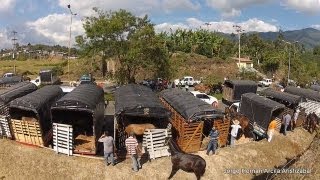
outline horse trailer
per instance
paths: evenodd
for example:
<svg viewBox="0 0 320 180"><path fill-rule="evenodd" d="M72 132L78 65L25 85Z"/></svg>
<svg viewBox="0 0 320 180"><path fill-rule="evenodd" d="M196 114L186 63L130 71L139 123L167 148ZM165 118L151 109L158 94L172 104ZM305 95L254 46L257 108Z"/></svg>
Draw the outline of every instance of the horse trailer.
<svg viewBox="0 0 320 180"><path fill-rule="evenodd" d="M223 91L223 97L222 99L223 103L230 105L233 103L238 102L240 102L242 94L247 93L256 93L257 91L258 86L256 82L248 80L227 80L224 82Z"/></svg>
<svg viewBox="0 0 320 180"><path fill-rule="evenodd" d="M177 142L179 146L183 151L188 152L196 152L200 150L201 144L203 139L203 135L207 136L214 125L220 133L219 141L221 145L226 145L230 123L227 119L226 121L223 120L224 116L222 111L215 109L210 105L195 97L190 93L182 90L176 89L168 89L160 92L160 100L164 105L171 113L170 121L173 127L173 137L177 137Z"/></svg>
<svg viewBox="0 0 320 180"><path fill-rule="evenodd" d="M34 84L27 82L22 82L12 86L4 91L0 94L0 136L3 137L11 138L12 136L9 124L10 118L9 109L9 105L11 101L17 98L21 97L34 91L38 89L37 88Z"/></svg>
<svg viewBox="0 0 320 180"><path fill-rule="evenodd" d="M165 129L169 123L168 118L169 120L170 113L161 103L155 92L154 92L149 88L145 86L134 84L129 84L118 88L115 92L115 105L114 134L117 146L120 151L124 149L125 145L125 140L130 132L134 132L140 145L141 145L144 140L143 137L146 129ZM151 146L158 141L148 141L148 146ZM162 143L160 146L164 146Z"/></svg>
<svg viewBox="0 0 320 180"><path fill-rule="evenodd" d="M257 135L262 137L266 136L267 130L273 116L276 117L280 115L278 114L281 114L285 107L286 106L270 99L263 97L253 93L246 93L242 95L240 105L240 113L246 116L249 120L251 128Z"/></svg>
<svg viewBox="0 0 320 180"><path fill-rule="evenodd" d="M98 140L103 133L105 104L104 99L104 94L103 89L93 84L84 84L77 87L72 91L64 96L53 104L51 108L52 114L52 118L54 125L54 132L53 143L55 151L59 153L65 153L69 155L73 153L93 155L102 153L102 147L99 146Z"/></svg>
<svg viewBox="0 0 320 180"><path fill-rule="evenodd" d="M289 86L287 86L284 91L291 94L297 95L302 97L302 101L299 104L299 106L305 109L305 111L306 115L307 115L314 112L319 118L320 116L320 95L318 91L315 91L311 89L300 88Z"/></svg>
<svg viewBox="0 0 320 180"><path fill-rule="evenodd" d="M13 100L10 103L9 111L11 119L11 122L10 122L15 140L24 143L40 146L49 146L52 141L52 128L51 109L51 105L64 95L60 87L56 85L51 86L46 86L35 91L22 97Z"/></svg>

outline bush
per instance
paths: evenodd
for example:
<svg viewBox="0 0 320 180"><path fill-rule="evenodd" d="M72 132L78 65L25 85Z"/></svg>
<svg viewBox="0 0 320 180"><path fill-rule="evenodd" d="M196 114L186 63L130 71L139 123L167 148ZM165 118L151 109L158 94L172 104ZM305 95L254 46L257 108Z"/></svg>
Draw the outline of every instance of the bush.
<svg viewBox="0 0 320 180"><path fill-rule="evenodd" d="M63 75L64 74L63 69L61 66L56 66L52 68L53 75L54 74L58 76Z"/></svg>

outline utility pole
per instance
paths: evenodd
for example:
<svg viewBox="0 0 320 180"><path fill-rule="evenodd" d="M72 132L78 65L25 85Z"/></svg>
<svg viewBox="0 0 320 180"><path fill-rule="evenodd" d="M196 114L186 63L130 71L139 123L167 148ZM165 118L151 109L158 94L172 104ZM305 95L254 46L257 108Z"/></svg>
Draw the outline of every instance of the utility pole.
<svg viewBox="0 0 320 180"><path fill-rule="evenodd" d="M71 48L71 34L72 30L71 32L72 26L72 17L77 15L77 13L73 13L71 9L71 5L70 4L66 6L68 7L70 14L70 19L71 17L70 22L70 27L69 36L69 40L68 55L68 79L70 82L70 64L69 60L70 62Z"/></svg>
<svg viewBox="0 0 320 180"><path fill-rule="evenodd" d="M238 65L239 69L240 67L240 62L241 56L240 52L241 54L240 48L241 50L241 40L240 42L241 37L241 33L244 32L244 31L240 25L233 25L233 26L238 34L238 38L239 48L238 47L239 51L238 53L239 55L238 60L239 58L238 62L239 60Z"/></svg>
<svg viewBox="0 0 320 180"><path fill-rule="evenodd" d="M13 47L12 48L12 58L14 62L15 59L15 55L17 47L17 40L19 39L16 38L17 32L13 30L12 33L13 34L12 43ZM13 72L16 73L15 61L13 67Z"/></svg>
<svg viewBox="0 0 320 180"><path fill-rule="evenodd" d="M291 48L289 49L287 45L288 53L288 57L289 55L288 60L289 60L288 65L288 73L287 78L288 78L287 82L287 86L289 86L290 80L291 63L291 57L290 50ZM296 41L292 43L287 41L283 40L281 40L287 44L291 45L290 46L290 48L293 43L294 49L294 53L293 51L294 55L293 53L294 57L292 58L295 58L295 43L297 43L300 41Z"/></svg>

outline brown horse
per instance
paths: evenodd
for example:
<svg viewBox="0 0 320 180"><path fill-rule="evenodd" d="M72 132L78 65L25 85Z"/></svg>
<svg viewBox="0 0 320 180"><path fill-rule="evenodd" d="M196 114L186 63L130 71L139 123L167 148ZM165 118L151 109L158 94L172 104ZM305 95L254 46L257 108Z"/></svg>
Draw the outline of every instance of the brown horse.
<svg viewBox="0 0 320 180"><path fill-rule="evenodd" d="M197 180L201 180L199 179L204 175L206 168L206 162L203 158L198 155L195 155L182 152L181 150L175 142L170 138L166 138L164 144L169 146L171 155L172 169L170 175L167 179L171 179L176 173L179 169L180 169L187 172L193 172L196 176Z"/></svg>
<svg viewBox="0 0 320 180"><path fill-rule="evenodd" d="M148 123L146 124L132 124L128 125L125 129L126 133L129 134L132 132L136 133L134 134L137 135L143 135L145 130L148 129L155 129L155 126L152 124L148 124Z"/></svg>
<svg viewBox="0 0 320 180"><path fill-rule="evenodd" d="M313 133L314 131L319 125L320 120L318 116L313 112L313 113L308 114L307 117L307 128L310 133Z"/></svg>
<svg viewBox="0 0 320 180"><path fill-rule="evenodd" d="M236 112L236 110L232 108L226 107L225 110L225 117L231 120L233 120L237 119L240 123L241 128L242 132L240 132L237 138L237 139L241 137L243 135L245 135L245 137L251 137L252 135L251 131L250 133L249 123L249 119L244 115L238 112Z"/></svg>

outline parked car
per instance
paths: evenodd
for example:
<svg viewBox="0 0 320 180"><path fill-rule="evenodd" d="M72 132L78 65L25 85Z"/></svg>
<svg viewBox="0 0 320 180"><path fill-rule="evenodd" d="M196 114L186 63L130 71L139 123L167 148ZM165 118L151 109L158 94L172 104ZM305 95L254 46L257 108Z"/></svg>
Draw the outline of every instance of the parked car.
<svg viewBox="0 0 320 180"><path fill-rule="evenodd" d="M218 107L218 99L212 96L208 95L204 93L202 93L198 91L190 91L191 94L205 102L213 106L214 107Z"/></svg>
<svg viewBox="0 0 320 180"><path fill-rule="evenodd" d="M264 87L269 87L272 83L272 79L262 78L264 79L260 81L259 80L258 85Z"/></svg>
<svg viewBox="0 0 320 180"><path fill-rule="evenodd" d="M30 81L30 78L25 76L17 75L13 73L5 73L0 79L0 86L8 86L24 81Z"/></svg>
<svg viewBox="0 0 320 180"><path fill-rule="evenodd" d="M95 79L91 77L90 76L90 75L85 74L81 76L79 80L78 85L85 84L95 84L94 80L95 82Z"/></svg>

